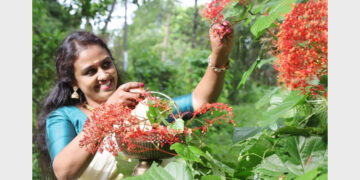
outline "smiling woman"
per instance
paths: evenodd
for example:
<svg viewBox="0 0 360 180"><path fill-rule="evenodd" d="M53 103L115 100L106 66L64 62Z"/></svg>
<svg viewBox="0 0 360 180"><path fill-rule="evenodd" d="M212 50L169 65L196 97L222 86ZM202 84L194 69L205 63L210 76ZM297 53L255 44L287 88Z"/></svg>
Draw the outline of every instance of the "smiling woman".
<svg viewBox="0 0 360 180"><path fill-rule="evenodd" d="M110 97L112 93L116 88L117 81L118 81L116 68L111 58L106 50L102 48L97 45L90 45L79 53L79 57L74 64L74 71L75 79L74 86L77 86L84 94L88 104L94 104L106 101Z"/></svg>
<svg viewBox="0 0 360 180"><path fill-rule="evenodd" d="M37 144L41 149L42 157L51 157L47 159L54 172L57 179L72 179L76 178L85 179L111 179L116 177L116 161L114 157L105 153L99 154L100 153L92 154L85 149L88 147L80 147L79 142L84 136L83 127L88 116L90 117L92 110L105 103L108 104L120 103L133 110L138 103L136 100L141 94L132 90L137 89L141 91L145 84L139 82L130 82L120 85L118 72L113 62L113 58L111 53L104 41L95 35L88 32L80 31L71 34L64 40L58 48L56 59L57 80L56 84L45 101L42 113L39 117L38 122L39 133L37 137ZM228 57L232 48L233 38L232 34L223 38L218 35L216 29L221 26L217 24L210 29L210 39L212 47L212 53L209 58L209 66L200 82L191 93L178 97L173 98L179 107L181 112L193 112L205 103L215 102L219 96L223 86L225 71L218 72L213 69L225 66L229 61Z"/></svg>

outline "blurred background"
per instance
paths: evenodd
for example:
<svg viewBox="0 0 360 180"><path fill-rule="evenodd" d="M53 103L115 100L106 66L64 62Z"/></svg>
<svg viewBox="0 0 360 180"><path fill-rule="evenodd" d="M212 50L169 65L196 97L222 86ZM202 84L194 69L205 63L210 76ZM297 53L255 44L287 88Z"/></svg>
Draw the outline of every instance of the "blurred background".
<svg viewBox="0 0 360 180"><path fill-rule="evenodd" d="M160 91L173 97L191 92L204 74L207 66L207 57L211 54L210 42L208 36L209 27L210 23L201 16L202 7L211 0L76 0L33 0L32 46L33 50L33 90L32 94L33 116L33 135L36 131L36 117L40 113L42 103L56 81L55 60L55 52L57 47L68 34L77 30L85 30L90 31L102 37L108 44L113 54L123 82L132 81L140 81L145 83L145 87L156 91ZM255 109L255 103L265 94L272 90L277 84L276 73L272 66L273 56L263 56L266 60L257 65L255 69L244 86L237 88L240 81L245 71L249 69L258 56L261 43L267 37L266 33L261 37L257 39L250 33L251 19L243 23L239 23L234 26L234 46L230 56L231 60L230 68L226 73L224 89L218 101L230 104L233 108L237 125L244 126L254 125L260 118L260 109ZM232 128L228 127L220 133L210 137L211 141L231 144ZM37 158L38 154L33 141L33 179L38 179L42 177ZM214 147L213 151L220 156L232 156L224 145L223 150Z"/></svg>

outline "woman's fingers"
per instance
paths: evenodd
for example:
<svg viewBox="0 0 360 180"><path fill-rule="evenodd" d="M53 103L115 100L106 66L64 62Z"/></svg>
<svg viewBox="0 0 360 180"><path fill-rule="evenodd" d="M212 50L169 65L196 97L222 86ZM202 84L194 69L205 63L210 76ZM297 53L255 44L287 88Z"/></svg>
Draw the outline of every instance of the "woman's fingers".
<svg viewBox="0 0 360 180"><path fill-rule="evenodd" d="M124 99L131 100L132 99L136 100L140 95L140 93L128 92L123 92L123 95Z"/></svg>
<svg viewBox="0 0 360 180"><path fill-rule="evenodd" d="M122 84L119 88L124 91L128 91L127 92L131 89L141 88L144 87L144 83L140 82L127 82L129 83Z"/></svg>
<svg viewBox="0 0 360 180"><path fill-rule="evenodd" d="M144 91L140 89L145 86L144 85L144 84L140 82L129 82L120 86L114 93L107 101L107 103L121 103L131 108L133 108L138 104L137 99L142 95L140 94ZM131 92L131 91L135 91L136 92Z"/></svg>

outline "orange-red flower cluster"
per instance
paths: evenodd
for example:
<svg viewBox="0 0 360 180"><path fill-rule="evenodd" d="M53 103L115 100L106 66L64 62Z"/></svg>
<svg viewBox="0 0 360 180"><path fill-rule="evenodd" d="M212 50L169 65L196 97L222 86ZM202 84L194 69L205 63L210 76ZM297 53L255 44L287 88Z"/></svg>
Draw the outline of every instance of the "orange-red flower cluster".
<svg viewBox="0 0 360 180"><path fill-rule="evenodd" d="M223 13L223 8L230 4L228 3L235 0L213 0L209 3L206 3L202 11L202 16L203 16L207 19L213 23L221 22L223 19L224 18ZM237 2L241 5L248 4L249 2L249 0L240 0Z"/></svg>
<svg viewBox="0 0 360 180"><path fill-rule="evenodd" d="M277 60L275 61L274 68L279 71L278 78L279 83L284 82L285 86L289 88L302 90L304 93L309 92L313 95L325 93L323 85L318 83L322 76L327 75L328 59L328 50L327 46L328 40L328 16L327 1L318 1L316 2L311 0L303 4L296 4L291 12L285 15L285 19L281 25L278 34L277 33L278 39Z"/></svg>
<svg viewBox="0 0 360 180"><path fill-rule="evenodd" d="M121 151L133 152L142 151L152 151L156 150L164 152L161 148L154 149L150 149L149 147L142 147L138 142L146 142L154 140L158 141L160 147L166 145L171 146L174 142L184 143L184 136L200 129L204 133L206 132L207 128L215 122L226 121L224 122L236 124L232 119L233 115L232 108L225 104L221 103L215 103L211 104L205 104L194 113L189 123L198 115L203 114L209 111L212 113L215 111L223 112L223 113L210 119L206 119L202 126L193 128L184 127L184 130L180 132L174 129L169 129L164 125L159 125L158 123L152 124L150 129L144 127L149 125L146 119L139 118L131 113L131 109L121 104L103 104L92 111L92 114L83 127L84 137L80 142L80 146L85 148L93 154L98 151L101 152L104 150L111 152L115 156ZM140 103L145 103L142 101L145 97L153 103L146 103L146 105L154 107L160 107L161 109L171 111L170 105L166 105L157 98L152 96L148 91L142 94L142 98L136 99ZM179 116L181 117L189 112L186 112ZM169 116L173 117L170 111ZM151 139L156 136L156 139Z"/></svg>
<svg viewBox="0 0 360 180"><path fill-rule="evenodd" d="M202 14L205 18L214 23L219 22L222 20L223 20L223 16L222 12L225 6L228 5L229 2L233 0L214 0L209 3L204 5L204 7L202 11Z"/></svg>

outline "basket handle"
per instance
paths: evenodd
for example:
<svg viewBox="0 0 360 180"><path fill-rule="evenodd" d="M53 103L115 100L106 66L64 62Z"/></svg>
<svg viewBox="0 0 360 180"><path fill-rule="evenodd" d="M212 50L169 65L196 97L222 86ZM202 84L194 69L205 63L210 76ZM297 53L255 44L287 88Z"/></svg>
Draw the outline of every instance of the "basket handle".
<svg viewBox="0 0 360 180"><path fill-rule="evenodd" d="M150 91L152 95L153 94L158 94L163 96L167 99L173 102L178 113L178 115L181 115L180 109L173 99L167 95L163 93L155 91Z"/></svg>

